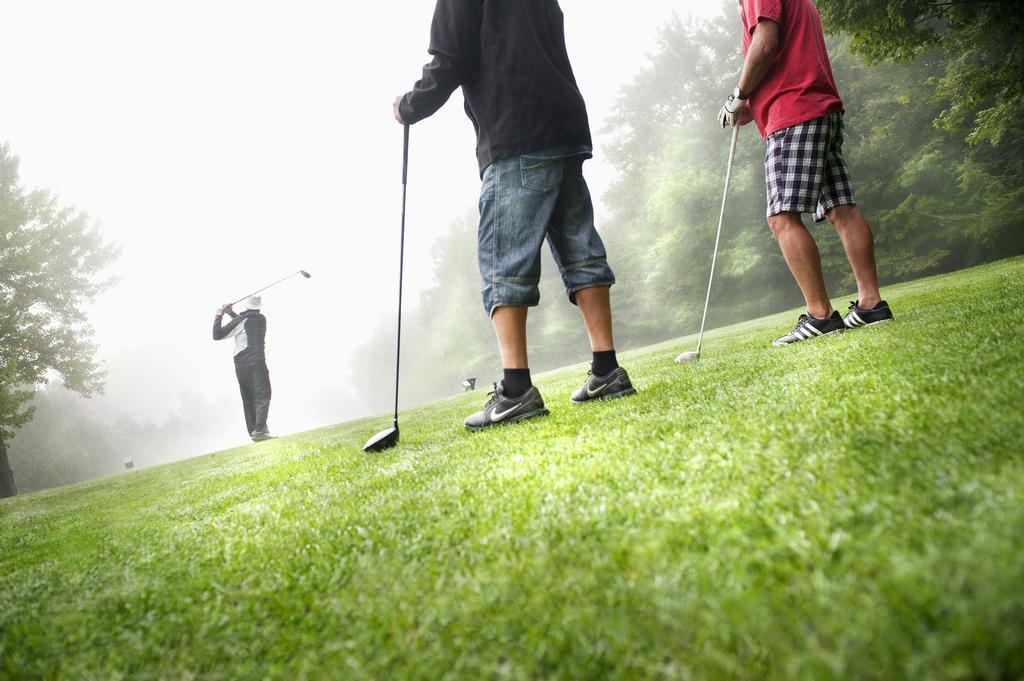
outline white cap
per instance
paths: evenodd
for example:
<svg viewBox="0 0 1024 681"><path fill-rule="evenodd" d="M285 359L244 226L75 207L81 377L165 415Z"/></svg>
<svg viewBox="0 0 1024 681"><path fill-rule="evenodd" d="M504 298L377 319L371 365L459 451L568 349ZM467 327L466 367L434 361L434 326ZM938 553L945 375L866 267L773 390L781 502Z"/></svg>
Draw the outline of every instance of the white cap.
<svg viewBox="0 0 1024 681"><path fill-rule="evenodd" d="M247 309L251 310L255 310L260 309L261 305L261 296L251 296L247 302Z"/></svg>

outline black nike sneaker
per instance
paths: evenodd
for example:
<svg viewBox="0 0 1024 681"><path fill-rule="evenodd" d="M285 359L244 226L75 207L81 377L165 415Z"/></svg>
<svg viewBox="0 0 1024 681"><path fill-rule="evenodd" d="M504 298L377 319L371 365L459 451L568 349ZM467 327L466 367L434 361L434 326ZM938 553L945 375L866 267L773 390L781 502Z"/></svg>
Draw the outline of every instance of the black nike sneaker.
<svg viewBox="0 0 1024 681"><path fill-rule="evenodd" d="M882 300L871 309L864 309L859 306L859 301L851 301L848 314L844 318L845 327L852 329L892 321L894 318L893 314L886 301Z"/></svg>
<svg viewBox="0 0 1024 681"><path fill-rule="evenodd" d="M254 430L250 435L253 442L258 442L265 441L271 439L277 439L273 436L266 430Z"/></svg>
<svg viewBox="0 0 1024 681"><path fill-rule="evenodd" d="M797 324L792 332L774 341L773 346L782 346L842 331L846 329L842 316L837 311L833 311L832 315L825 319L818 319L806 313L799 316Z"/></svg>
<svg viewBox="0 0 1024 681"><path fill-rule="evenodd" d="M618 367L607 375L599 377L590 372L582 387L572 394L571 399L572 404L581 404L588 401L598 399L606 400L635 394L637 391L632 384L626 370L621 367Z"/></svg>
<svg viewBox="0 0 1024 681"><path fill-rule="evenodd" d="M503 384L499 382L494 384L495 390L490 396L483 410L468 417L464 420L465 427L469 430L475 432L494 426L522 421L537 416L546 415L550 412L545 406L539 390L534 386L521 396L513 399L505 396Z"/></svg>

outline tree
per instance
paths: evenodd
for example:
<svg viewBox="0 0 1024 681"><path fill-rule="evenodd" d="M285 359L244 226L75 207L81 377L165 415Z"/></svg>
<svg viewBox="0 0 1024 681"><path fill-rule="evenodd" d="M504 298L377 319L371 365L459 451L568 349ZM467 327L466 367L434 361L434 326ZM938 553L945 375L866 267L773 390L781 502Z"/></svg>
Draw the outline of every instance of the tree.
<svg viewBox="0 0 1024 681"><path fill-rule="evenodd" d="M98 226L84 213L73 208L60 208L55 197L45 190L26 191L20 186L18 158L12 155L7 144L0 145L0 499L16 493L4 442L32 418L33 408L25 406L37 387L56 375L66 387L85 396L101 390L103 376L94 357L93 331L83 308L114 282L97 276L117 257L117 248L103 242Z"/></svg>
<svg viewBox="0 0 1024 681"><path fill-rule="evenodd" d="M933 80L936 93L946 104L936 121L939 126L950 131L968 130L967 140L972 143L987 141L994 145L1019 129L1024 108L1024 50L1019 49L1024 40L1024 17L1017 0L820 0L816 2L828 31L850 34L852 50L875 62L886 60L910 62L938 47L945 58L944 68Z"/></svg>

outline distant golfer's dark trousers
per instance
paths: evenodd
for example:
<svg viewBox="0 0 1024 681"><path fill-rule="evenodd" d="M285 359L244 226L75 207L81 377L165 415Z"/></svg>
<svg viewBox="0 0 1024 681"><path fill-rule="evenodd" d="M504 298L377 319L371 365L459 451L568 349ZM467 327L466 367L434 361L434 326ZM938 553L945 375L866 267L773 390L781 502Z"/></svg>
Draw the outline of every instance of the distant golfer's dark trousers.
<svg viewBox="0 0 1024 681"><path fill-rule="evenodd" d="M235 363L236 374L239 385L247 429L249 435L255 431L266 432L268 415L271 398L271 387L268 368L263 360L254 362Z"/></svg>

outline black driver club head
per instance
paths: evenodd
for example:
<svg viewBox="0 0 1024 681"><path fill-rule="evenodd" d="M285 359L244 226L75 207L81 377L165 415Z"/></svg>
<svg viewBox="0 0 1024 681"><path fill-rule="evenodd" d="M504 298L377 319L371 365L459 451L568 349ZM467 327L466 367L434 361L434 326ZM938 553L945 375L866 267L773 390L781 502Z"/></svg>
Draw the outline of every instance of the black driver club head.
<svg viewBox="0 0 1024 681"><path fill-rule="evenodd" d="M299 272L303 277L308 279L311 278L311 274L304 270L300 270L300 272Z"/></svg>
<svg viewBox="0 0 1024 681"><path fill-rule="evenodd" d="M391 448L397 445L399 441L399 429L397 425L379 432L368 440L363 449L364 452L380 452Z"/></svg>

